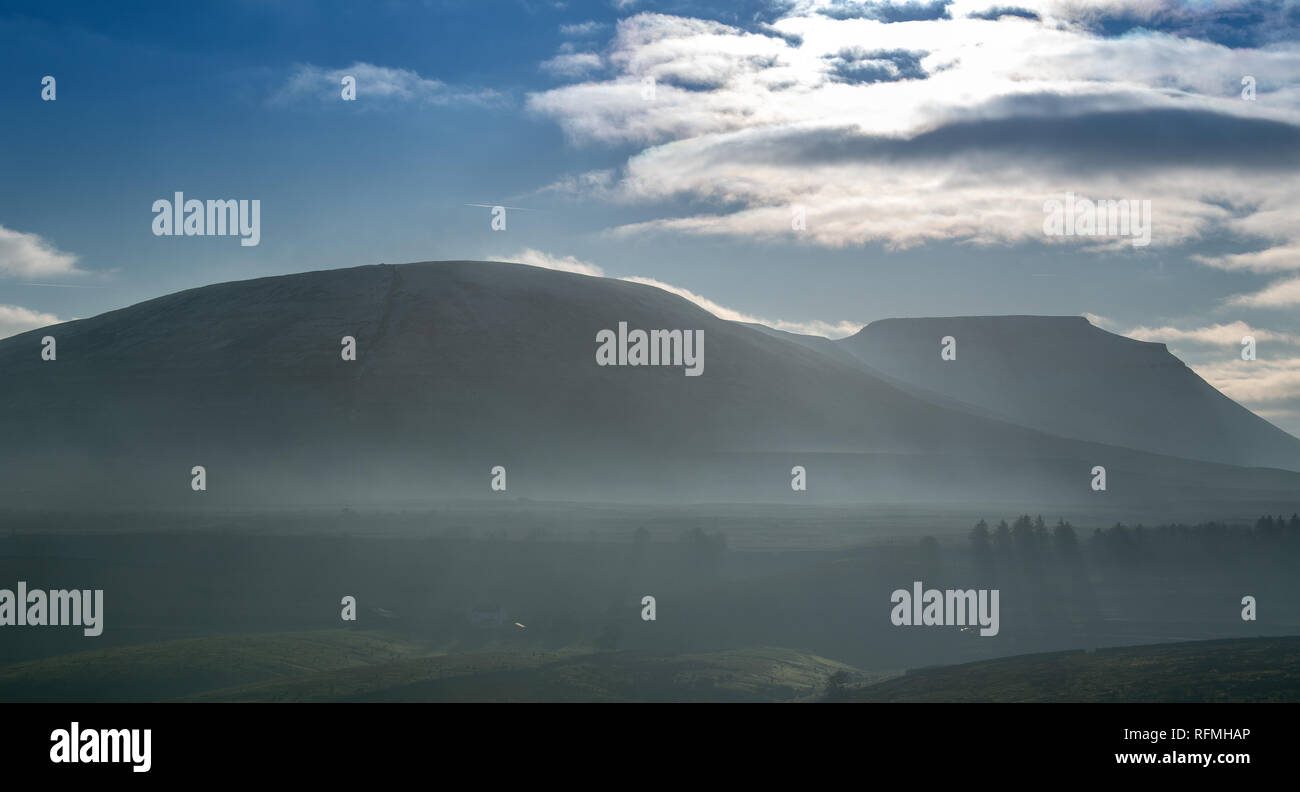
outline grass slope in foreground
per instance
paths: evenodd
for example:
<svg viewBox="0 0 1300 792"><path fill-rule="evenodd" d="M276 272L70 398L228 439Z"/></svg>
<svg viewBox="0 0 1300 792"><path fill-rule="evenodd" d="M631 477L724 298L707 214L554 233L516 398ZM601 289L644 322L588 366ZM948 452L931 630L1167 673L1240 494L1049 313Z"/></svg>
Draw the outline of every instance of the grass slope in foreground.
<svg viewBox="0 0 1300 792"><path fill-rule="evenodd" d="M872 674L804 651L764 647L680 654L650 651L598 651L578 646L557 650L505 643L451 653L395 633L365 630L323 630L307 632L223 635L80 652L0 667L0 701L424 701L838 701L945 702L1076 701L1137 702L1300 701L1300 637L1268 637L1179 643L1027 655L959 665L920 669L901 675Z"/></svg>
<svg viewBox="0 0 1300 792"><path fill-rule="evenodd" d="M594 652L589 646L550 650L509 643L450 653L398 634L383 631L324 630L304 632L222 635L77 652L0 667L0 701L147 701L156 700L271 701L758 701L814 699L822 694L830 677L841 671L859 676L852 667L805 652L776 648L753 648L685 654L645 651Z"/></svg>
<svg viewBox="0 0 1300 792"><path fill-rule="evenodd" d="M887 680L848 689L838 696L839 700L871 702L1300 702L1300 636L1204 641L1102 649L1092 652L1071 651L1028 655L918 670Z"/></svg>
<svg viewBox="0 0 1300 792"><path fill-rule="evenodd" d="M552 701L779 701L810 700L820 695L833 673L855 671L849 666L803 652L777 648L750 648L706 653L678 654L645 651L589 652L554 652L511 649L453 654L394 662L378 667L344 669L206 693L193 699L217 701L416 701L423 702Z"/></svg>

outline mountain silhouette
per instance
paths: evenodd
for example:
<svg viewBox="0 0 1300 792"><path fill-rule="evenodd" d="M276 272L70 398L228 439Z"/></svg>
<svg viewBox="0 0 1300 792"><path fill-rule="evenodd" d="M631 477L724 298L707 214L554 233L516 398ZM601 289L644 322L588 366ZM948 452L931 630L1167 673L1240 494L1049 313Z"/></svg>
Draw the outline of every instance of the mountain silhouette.
<svg viewBox="0 0 1300 792"><path fill-rule="evenodd" d="M918 372L938 357L936 336L925 344L904 332L890 361L871 358L872 334L849 340L865 346L870 367L832 343L812 344L716 317L677 295L646 285L503 263L450 261L319 271L200 287L0 341L0 436L0 495L11 507L140 508L412 502L462 498L532 498L670 503L811 500L924 504L1000 500L1058 503L1168 503L1285 500L1300 490L1300 475L1175 458L1123 447L1124 436L1103 418L1074 420L1075 437L1062 437L1026 425L1016 410L975 410L917 395L911 380L951 395L947 382L924 380L904 363L913 348ZM633 328L703 332L704 374L686 377L681 366L597 366L597 334L622 322ZM1106 393L1117 399L1135 376L1126 362L1078 399L1057 406L1073 410ZM960 366L996 358L978 333L958 327ZM1202 395L1186 376L1189 391L1165 390L1163 410L1177 416ZM1072 347L1054 368L1064 383L1085 382L1071 368L1083 353ZM1100 494L1089 487L1093 465L1107 466L1108 490ZM808 469L808 491L792 492L791 469L798 464ZM57 360L42 361L40 339L48 334L57 340ZM491 468L507 469L507 492L490 490ZM190 489L192 467L206 468L207 491ZM341 359L343 336L356 339L356 361ZM1085 376L1105 376L1104 360L1088 358ZM1027 394L1044 393L1043 386L1026 382ZM1144 344L1133 356L1156 356Z"/></svg>
<svg viewBox="0 0 1300 792"><path fill-rule="evenodd" d="M1200 378L1162 344L1137 341L1099 329L1082 317L1001 316L904 319L886 319L871 323L855 335L834 343L858 358L872 370L912 388L975 408L978 412L1064 437L1095 441L1176 456L1240 465L1300 469L1300 441L1238 404ZM956 342L956 359L941 359L940 339L951 336Z"/></svg>

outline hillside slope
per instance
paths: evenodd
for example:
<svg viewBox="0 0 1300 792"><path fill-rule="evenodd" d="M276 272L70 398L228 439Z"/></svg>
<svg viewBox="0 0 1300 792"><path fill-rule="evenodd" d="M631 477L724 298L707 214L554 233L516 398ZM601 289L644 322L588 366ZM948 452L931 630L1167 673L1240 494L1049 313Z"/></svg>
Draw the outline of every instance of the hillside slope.
<svg viewBox="0 0 1300 792"><path fill-rule="evenodd" d="M874 371L918 389L939 394L983 412L1056 435L1130 447L1156 453L1231 464L1300 470L1300 441L1247 410L1212 387L1168 351L1164 344L1141 342L1101 330L1082 317L1000 316L879 320L854 335L834 343ZM940 340L948 335L956 339L956 359L942 360Z"/></svg>
<svg viewBox="0 0 1300 792"><path fill-rule="evenodd" d="M508 497L674 502L809 499L935 503L969 500L1095 501L1089 470L1100 463L1110 471L1109 499L1281 499L1300 493L1300 476L1275 471L1241 470L1063 438L929 403L849 360L713 316L689 301L650 286L502 263L438 262L313 272L202 287L0 341L1 494L10 506L131 506L290 504L502 496L488 489L492 466L508 469ZM637 328L703 331L704 374L686 377L682 366L596 366L597 333L621 323ZM792 466L809 467L808 492L791 493ZM41 361L39 339L48 334L58 338L58 360ZM206 467L208 491L191 492L191 468ZM356 361L339 356L344 335L357 339Z"/></svg>

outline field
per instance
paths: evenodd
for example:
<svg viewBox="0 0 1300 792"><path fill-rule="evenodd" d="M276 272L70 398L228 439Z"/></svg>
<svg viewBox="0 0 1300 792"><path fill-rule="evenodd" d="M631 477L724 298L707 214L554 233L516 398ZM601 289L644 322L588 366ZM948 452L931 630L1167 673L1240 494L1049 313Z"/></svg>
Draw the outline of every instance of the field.
<svg viewBox="0 0 1300 792"><path fill-rule="evenodd" d="M1300 636L1196 642L1039 654L920 670L874 684L861 685L845 691L841 700L863 702L1300 702Z"/></svg>
<svg viewBox="0 0 1300 792"><path fill-rule="evenodd" d="M666 653L580 649L549 651L502 645L464 653L442 653L387 632L339 629L292 633L218 636L74 653L0 668L0 700L75 701L189 700L206 701L665 701L762 701L813 699L822 694L831 675L852 668L808 653L770 648L676 655Z"/></svg>
<svg viewBox="0 0 1300 792"><path fill-rule="evenodd" d="M634 701L939 702L1144 702L1276 702L1300 700L1300 637L1210 641L1037 654L896 673L866 671L806 652L770 647L679 654L645 651L598 651L585 647L551 652L511 644L449 654L389 632L340 629L292 633L217 636L74 653L0 668L0 701L227 701L308 702L345 701L474 702L541 701L564 702Z"/></svg>

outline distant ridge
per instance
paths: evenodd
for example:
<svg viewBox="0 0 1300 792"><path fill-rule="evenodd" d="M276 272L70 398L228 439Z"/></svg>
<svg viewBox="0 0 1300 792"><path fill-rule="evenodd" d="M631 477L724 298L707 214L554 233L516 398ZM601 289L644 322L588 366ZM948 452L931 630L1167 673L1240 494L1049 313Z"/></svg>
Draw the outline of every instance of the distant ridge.
<svg viewBox="0 0 1300 792"><path fill-rule="evenodd" d="M57 505L68 508L232 508L254 504L390 503L402 499L521 498L668 503L717 502L1100 503L1089 484L1092 465L1107 465L1111 477L1104 503L1191 507L1197 502L1291 504L1300 492L1300 475L1190 461L1050 434L923 398L909 382L907 360L938 362L936 326L877 323L853 339L869 358L877 336L894 342L893 356L877 364L716 317L677 295L646 285L505 263L452 261L329 270L205 286L0 341L0 502L10 508ZM704 374L688 378L680 368L596 366L597 334L624 321L632 328L688 329L704 334ZM959 335L959 366L998 361L990 336L945 320L921 320ZM1176 376L1178 363L1153 346L1126 341L1119 384L1143 361L1173 370L1157 380L1193 387L1199 380ZM1068 384L1074 363L1093 377L1108 346L1096 344L1062 357L1060 379ZM57 337L58 360L40 360L40 337ZM490 491L490 469L507 469L507 491ZM807 467L808 491L791 490L791 469ZM191 468L206 467L208 490L191 491ZM356 338L357 360L340 359L342 337ZM935 381L931 391L952 396L951 382ZM1124 441L1101 420L1097 434Z"/></svg>
<svg viewBox="0 0 1300 792"><path fill-rule="evenodd" d="M1016 423L1061 436L1130 447L1151 452L1237 465L1300 469L1300 441L1220 393L1169 352L1164 344L1137 341L1099 329L1082 317L1013 316L966 317L886 319L873 322L853 336L834 342L874 371L912 387L926 390ZM957 339L957 358L948 362L940 358L940 339L947 335Z"/></svg>

